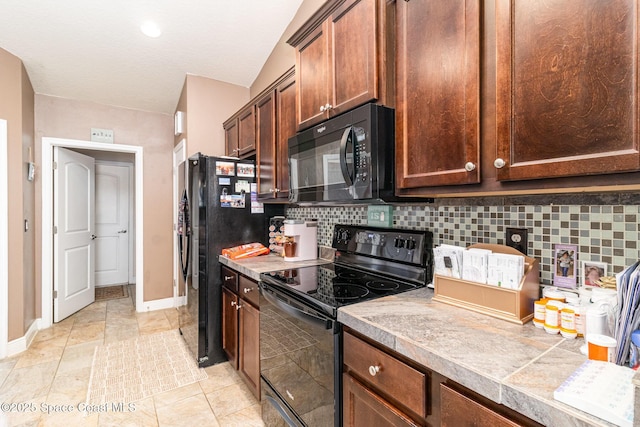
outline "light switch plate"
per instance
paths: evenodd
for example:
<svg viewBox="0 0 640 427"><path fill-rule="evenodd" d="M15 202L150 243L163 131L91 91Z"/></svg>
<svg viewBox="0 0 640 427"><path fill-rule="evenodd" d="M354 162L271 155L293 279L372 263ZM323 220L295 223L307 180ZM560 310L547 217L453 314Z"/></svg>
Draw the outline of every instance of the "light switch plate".
<svg viewBox="0 0 640 427"><path fill-rule="evenodd" d="M368 214L368 219L367 224L371 226L386 227L391 227L393 222L393 205L369 205L367 210Z"/></svg>
<svg viewBox="0 0 640 427"><path fill-rule="evenodd" d="M91 141L94 142L110 143L114 143L114 134L113 130L109 129L91 128Z"/></svg>

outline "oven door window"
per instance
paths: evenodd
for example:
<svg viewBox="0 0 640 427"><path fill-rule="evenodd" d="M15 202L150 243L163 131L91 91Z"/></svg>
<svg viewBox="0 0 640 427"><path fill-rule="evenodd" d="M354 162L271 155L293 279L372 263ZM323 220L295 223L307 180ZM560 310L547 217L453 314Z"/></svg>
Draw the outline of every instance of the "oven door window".
<svg viewBox="0 0 640 427"><path fill-rule="evenodd" d="M290 183L293 197L298 201L325 201L348 200L353 199L354 161L354 145L355 133L353 127L349 126L326 135L305 141L299 141L295 146L291 146L289 151Z"/></svg>

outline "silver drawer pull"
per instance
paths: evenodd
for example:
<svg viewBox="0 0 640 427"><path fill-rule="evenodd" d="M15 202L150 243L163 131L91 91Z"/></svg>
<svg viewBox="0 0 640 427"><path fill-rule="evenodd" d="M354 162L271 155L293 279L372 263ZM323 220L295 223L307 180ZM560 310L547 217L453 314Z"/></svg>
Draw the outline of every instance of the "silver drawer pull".
<svg viewBox="0 0 640 427"><path fill-rule="evenodd" d="M371 376L375 376L378 372L380 372L381 367L377 365L375 366L373 366L373 365L369 367L369 373Z"/></svg>
<svg viewBox="0 0 640 427"><path fill-rule="evenodd" d="M224 279L225 281L233 279L233 276L226 276L225 274Z"/></svg>
<svg viewBox="0 0 640 427"><path fill-rule="evenodd" d="M243 289L244 293L248 293L253 290L250 288L245 288Z"/></svg>

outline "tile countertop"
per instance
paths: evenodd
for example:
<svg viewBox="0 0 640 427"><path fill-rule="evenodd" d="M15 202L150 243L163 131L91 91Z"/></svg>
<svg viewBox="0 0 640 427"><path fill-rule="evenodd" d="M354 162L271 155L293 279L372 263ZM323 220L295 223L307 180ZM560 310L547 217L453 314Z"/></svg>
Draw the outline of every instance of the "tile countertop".
<svg viewBox="0 0 640 427"><path fill-rule="evenodd" d="M259 281L261 273L266 272L325 264L331 261L319 258L313 260L303 261L297 261L293 262L285 261L283 257L273 254L254 257L241 260L232 260L226 257L219 255L219 262L254 280Z"/></svg>
<svg viewBox="0 0 640 427"><path fill-rule="evenodd" d="M551 335L529 322L522 326L438 302L432 302L433 290L423 289L342 307L338 311L338 321L430 369L440 373L458 383L547 426L608 426L613 425L553 399L553 391L587 359L578 351L585 339L566 340L559 335Z"/></svg>

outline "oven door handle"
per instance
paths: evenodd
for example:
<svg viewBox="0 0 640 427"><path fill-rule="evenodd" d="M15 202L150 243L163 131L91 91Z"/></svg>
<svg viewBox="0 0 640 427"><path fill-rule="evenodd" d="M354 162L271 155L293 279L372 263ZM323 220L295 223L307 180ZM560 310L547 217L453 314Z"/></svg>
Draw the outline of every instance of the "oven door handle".
<svg viewBox="0 0 640 427"><path fill-rule="evenodd" d="M342 174L345 181L348 186L353 186L353 178L350 173L348 169L347 158L347 145L351 136L353 132L353 126L349 126L344 132L341 139L340 146L340 165ZM353 137L351 139L352 145L354 145ZM355 151L354 156L355 158Z"/></svg>
<svg viewBox="0 0 640 427"><path fill-rule="evenodd" d="M298 319L315 326L320 326L326 329L330 329L333 327L332 320L325 317L317 316L311 313L299 309L282 301L271 295L271 293L275 293L275 291L271 289L265 284L263 282L262 289L264 298L271 304L277 307Z"/></svg>
<svg viewBox="0 0 640 427"><path fill-rule="evenodd" d="M269 402L280 415L289 427L298 427L300 423L296 423L285 411L281 406L277 400L271 396L265 395L265 400Z"/></svg>

